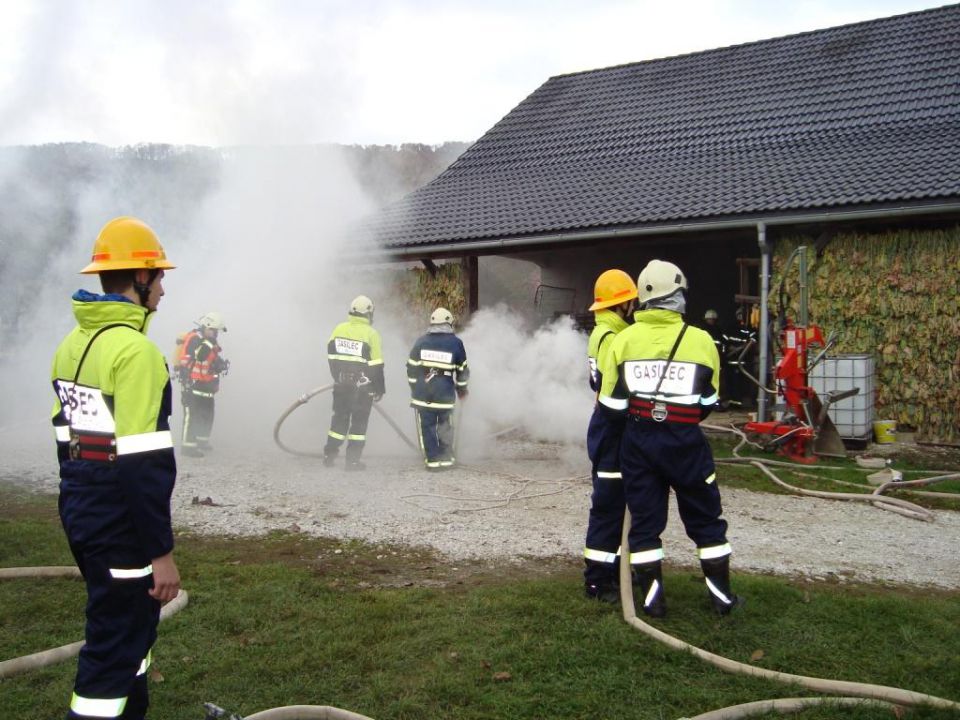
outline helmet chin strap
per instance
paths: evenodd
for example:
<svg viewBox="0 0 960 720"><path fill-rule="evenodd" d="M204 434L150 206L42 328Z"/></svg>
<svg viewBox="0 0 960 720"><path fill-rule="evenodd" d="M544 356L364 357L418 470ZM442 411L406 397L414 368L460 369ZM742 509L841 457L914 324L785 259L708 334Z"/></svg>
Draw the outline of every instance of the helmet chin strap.
<svg viewBox="0 0 960 720"><path fill-rule="evenodd" d="M149 271L149 281L145 284L138 283L135 278L133 286L138 296L141 306L147 307L147 303L150 293L150 287L157 276L159 270L154 269Z"/></svg>

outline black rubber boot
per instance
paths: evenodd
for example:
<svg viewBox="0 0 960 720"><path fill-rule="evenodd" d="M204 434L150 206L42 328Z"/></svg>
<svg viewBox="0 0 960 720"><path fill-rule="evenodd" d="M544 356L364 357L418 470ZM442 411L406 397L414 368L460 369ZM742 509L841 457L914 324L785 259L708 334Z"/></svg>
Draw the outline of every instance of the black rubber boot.
<svg viewBox="0 0 960 720"><path fill-rule="evenodd" d="M618 604L620 600L619 586L600 584L585 584L585 596L590 599L609 604Z"/></svg>
<svg viewBox="0 0 960 720"><path fill-rule="evenodd" d="M644 613L650 617L661 618L666 615L666 607L663 589L662 576L662 561L657 561L650 563L632 565L633 581L635 593L635 603L639 603Z"/></svg>
<svg viewBox="0 0 960 720"><path fill-rule="evenodd" d="M730 555L723 557L700 561L708 591L708 595L715 611L722 616L728 615L736 608L743 604L743 599L733 593L730 585L729 570Z"/></svg>

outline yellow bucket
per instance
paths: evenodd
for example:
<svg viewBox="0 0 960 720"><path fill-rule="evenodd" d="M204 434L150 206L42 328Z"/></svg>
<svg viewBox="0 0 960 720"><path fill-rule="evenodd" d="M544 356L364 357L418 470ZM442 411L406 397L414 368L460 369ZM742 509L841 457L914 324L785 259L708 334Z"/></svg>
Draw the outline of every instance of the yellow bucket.
<svg viewBox="0 0 960 720"><path fill-rule="evenodd" d="M896 440L895 432L896 430L896 422L892 420L876 420L873 425L876 444L893 444Z"/></svg>

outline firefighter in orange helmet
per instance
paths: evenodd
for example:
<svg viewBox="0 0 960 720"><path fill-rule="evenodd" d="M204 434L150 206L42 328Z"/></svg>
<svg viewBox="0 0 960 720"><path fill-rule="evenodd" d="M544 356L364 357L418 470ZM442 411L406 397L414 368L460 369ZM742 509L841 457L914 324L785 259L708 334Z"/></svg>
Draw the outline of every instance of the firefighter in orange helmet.
<svg viewBox="0 0 960 720"><path fill-rule="evenodd" d="M596 406L588 425L587 442L593 488L584 552L585 570L585 594L590 598L608 602L618 602L618 552L625 506L625 498L619 464L619 450L623 421L609 416ZM595 313L596 324L588 342L589 385L596 393L601 389L602 377L599 368L614 336L627 327L637 296L636 284L628 274L618 269L611 269L602 273L595 282L594 302L589 309Z"/></svg>
<svg viewBox="0 0 960 720"><path fill-rule="evenodd" d="M104 225L95 242L92 261L80 272L99 275L103 295L79 289L72 298L77 325L60 344L53 360L51 377L56 396L52 415L60 472L59 514L72 552L87 589L85 642L80 652L68 719L81 720L96 718L144 719L148 704L147 673L157 632L161 602L175 598L181 581L173 556L174 540L171 523L170 500L176 478L176 464L169 424L172 396L169 373L161 350L146 337L146 328L164 293L162 282L165 271L173 268L152 228L134 217L119 217Z"/></svg>

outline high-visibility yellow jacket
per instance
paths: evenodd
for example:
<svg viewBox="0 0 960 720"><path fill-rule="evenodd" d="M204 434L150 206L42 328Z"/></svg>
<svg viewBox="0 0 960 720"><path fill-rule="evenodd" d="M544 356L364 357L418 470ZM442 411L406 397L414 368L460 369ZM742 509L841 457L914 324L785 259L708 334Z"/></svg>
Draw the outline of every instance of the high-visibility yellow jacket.
<svg viewBox="0 0 960 720"><path fill-rule="evenodd" d="M162 557L174 548L170 517L170 499L177 474L169 418L171 410L171 387L166 362L160 349L144 335L150 316L145 308L116 295L95 295L82 290L73 295L73 306L78 326L61 342L52 361L51 379L56 398L52 413L61 477L61 510L70 537L92 538L107 545L112 542L138 545L147 559Z"/></svg>
<svg viewBox="0 0 960 720"><path fill-rule="evenodd" d="M628 412L641 418L694 424L707 415L718 401L720 366L719 356L712 339L706 331L689 325L668 367L667 359L684 323L681 314L670 310L650 309L635 312L633 324L616 335L609 350L601 359L602 384L598 401L606 408L616 412Z"/></svg>
<svg viewBox="0 0 960 720"><path fill-rule="evenodd" d="M599 391L602 383L602 375L599 369L601 355L605 355L611 344L613 337L627 327L628 323L617 313L607 309L595 312L595 326L588 340L588 354L589 382L591 389L595 392Z"/></svg>
<svg viewBox="0 0 960 720"><path fill-rule="evenodd" d="M381 347L381 339L378 331L373 328L368 318L351 315L348 319L335 327L328 341L328 361L333 380L338 383L362 385L371 395L382 395L385 391L383 368L384 364Z"/></svg>

